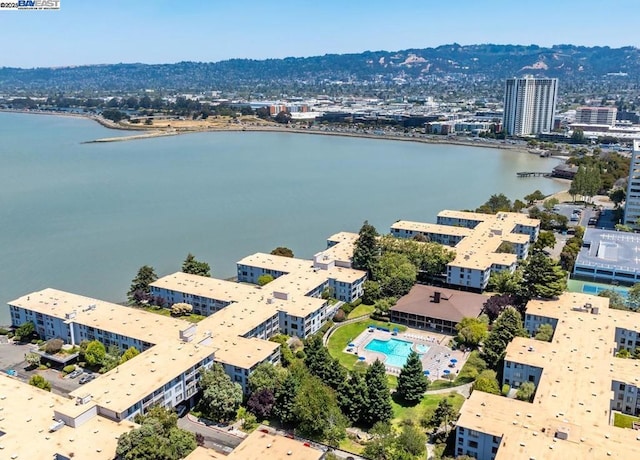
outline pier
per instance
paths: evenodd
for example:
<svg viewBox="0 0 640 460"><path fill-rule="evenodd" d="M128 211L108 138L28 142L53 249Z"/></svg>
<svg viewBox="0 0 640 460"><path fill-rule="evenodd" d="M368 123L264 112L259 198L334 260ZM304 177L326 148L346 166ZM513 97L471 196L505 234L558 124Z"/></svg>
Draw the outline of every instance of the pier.
<svg viewBox="0 0 640 460"><path fill-rule="evenodd" d="M516 174L518 178L537 177L551 177L553 173L547 172L517 172Z"/></svg>

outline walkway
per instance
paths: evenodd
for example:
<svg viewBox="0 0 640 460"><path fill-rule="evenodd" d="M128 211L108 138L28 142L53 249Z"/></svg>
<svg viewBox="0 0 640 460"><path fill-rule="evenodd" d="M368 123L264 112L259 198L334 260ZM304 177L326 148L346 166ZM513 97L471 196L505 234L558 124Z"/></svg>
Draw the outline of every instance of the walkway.
<svg viewBox="0 0 640 460"><path fill-rule="evenodd" d="M427 390L425 394L429 395L430 394L447 394L453 392L455 392L461 395L466 399L470 397L471 390L473 383L468 383L462 385L449 387L436 390Z"/></svg>

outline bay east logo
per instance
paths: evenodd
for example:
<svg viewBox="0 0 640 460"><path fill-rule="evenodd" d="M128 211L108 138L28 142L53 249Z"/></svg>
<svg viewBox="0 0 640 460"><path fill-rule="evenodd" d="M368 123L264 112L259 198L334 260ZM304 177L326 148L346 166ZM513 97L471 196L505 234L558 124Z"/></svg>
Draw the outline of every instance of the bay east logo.
<svg viewBox="0 0 640 460"><path fill-rule="evenodd" d="M5 2L0 1L0 10L60 10L60 0L18 0Z"/></svg>

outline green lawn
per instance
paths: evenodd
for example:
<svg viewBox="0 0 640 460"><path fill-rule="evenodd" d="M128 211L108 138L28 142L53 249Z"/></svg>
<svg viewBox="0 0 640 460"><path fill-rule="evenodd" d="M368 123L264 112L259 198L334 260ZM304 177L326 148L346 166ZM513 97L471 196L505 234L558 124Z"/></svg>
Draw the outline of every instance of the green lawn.
<svg viewBox="0 0 640 460"><path fill-rule="evenodd" d="M347 369L352 370L354 365L358 360L356 355L343 352L349 342L355 339L361 333L366 330L369 324L374 324L380 327L385 327L389 329L397 328L401 332L407 330L406 326L399 325L391 323L376 321L367 318L357 322L348 324L340 327L333 333L329 340L327 345L329 352L333 357L338 359L341 364Z"/></svg>
<svg viewBox="0 0 640 460"><path fill-rule="evenodd" d="M374 312L375 308L373 305L367 305L361 304L352 310L347 317L347 319L352 319L360 317L369 315Z"/></svg>
<svg viewBox="0 0 640 460"><path fill-rule="evenodd" d="M147 306L145 307L139 307L143 310L151 313L158 314L164 316L170 317L171 313L170 309L158 307ZM201 315L190 313L192 314L185 316L179 318L192 323L197 323L206 317Z"/></svg>
<svg viewBox="0 0 640 460"><path fill-rule="evenodd" d="M340 442L339 447L340 449L356 454L360 454L364 450L364 446L347 437Z"/></svg>
<svg viewBox="0 0 640 460"><path fill-rule="evenodd" d="M442 399L449 398L457 414L465 400L463 396L454 392L446 394L427 394L418 405L411 407L404 407L392 401L394 416L392 423L395 426L399 426L402 420L406 419L410 419L417 423L426 413L431 415Z"/></svg>
<svg viewBox="0 0 640 460"><path fill-rule="evenodd" d="M640 422L640 418L632 416L619 413L615 412L614 415L614 426L622 428L633 428L633 422Z"/></svg>

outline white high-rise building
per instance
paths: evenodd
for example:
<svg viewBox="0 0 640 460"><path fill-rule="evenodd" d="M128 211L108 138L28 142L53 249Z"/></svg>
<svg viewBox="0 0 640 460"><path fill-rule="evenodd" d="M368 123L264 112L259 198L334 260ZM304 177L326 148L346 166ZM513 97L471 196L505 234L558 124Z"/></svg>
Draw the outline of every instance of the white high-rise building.
<svg viewBox="0 0 640 460"><path fill-rule="evenodd" d="M634 140L633 145L634 146L631 161L628 182L624 218L624 224L636 227L636 222L640 217L640 140Z"/></svg>
<svg viewBox="0 0 640 460"><path fill-rule="evenodd" d="M510 78L506 80L505 91L503 125L507 135L515 136L528 135L548 132L552 130L558 89L558 78L536 78L528 76L521 78Z"/></svg>

